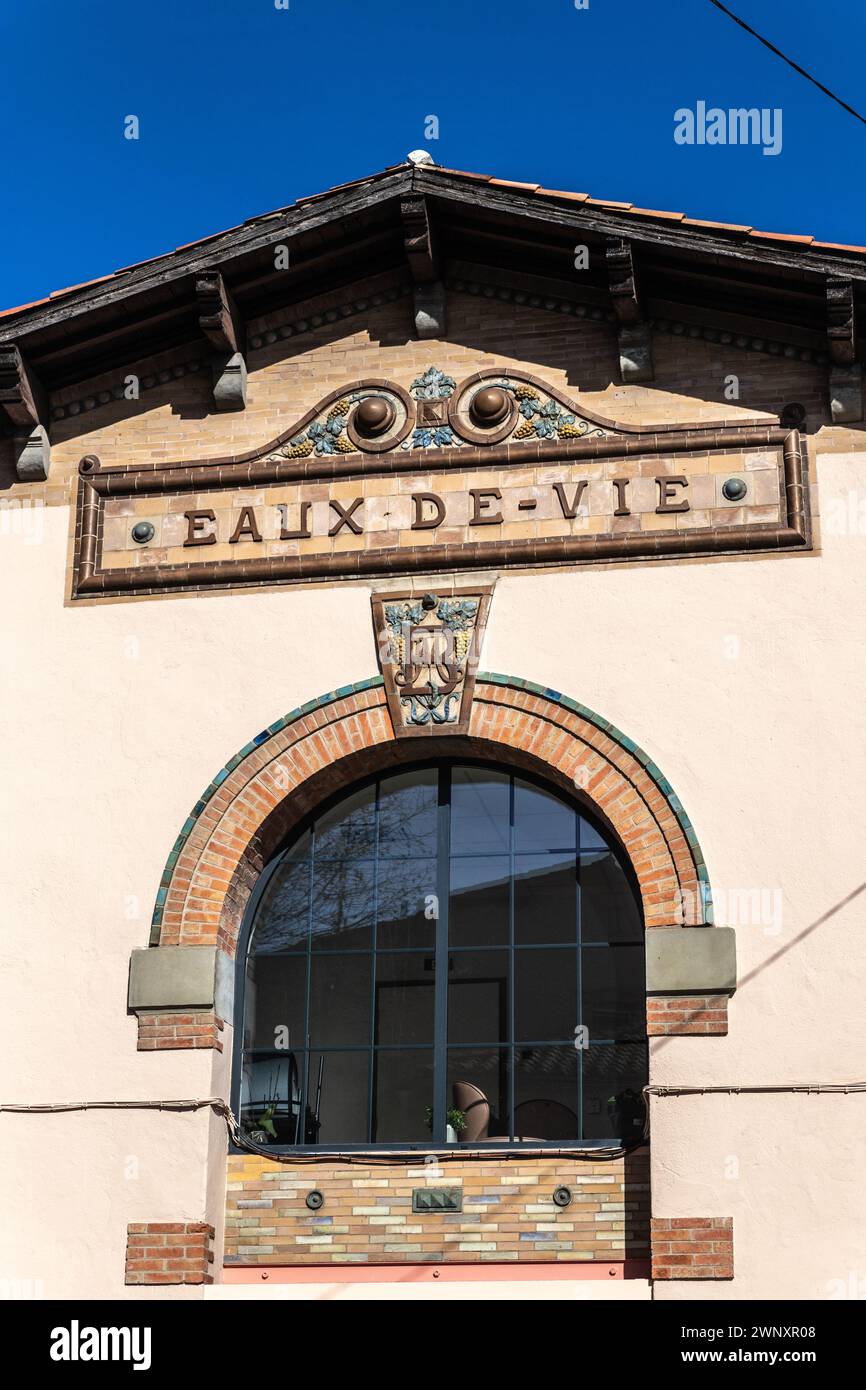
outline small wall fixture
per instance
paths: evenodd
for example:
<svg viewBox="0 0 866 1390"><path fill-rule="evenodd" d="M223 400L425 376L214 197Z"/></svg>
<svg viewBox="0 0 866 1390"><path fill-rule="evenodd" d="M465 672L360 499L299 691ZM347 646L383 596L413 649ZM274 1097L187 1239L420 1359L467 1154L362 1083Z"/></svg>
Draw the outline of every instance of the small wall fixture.
<svg viewBox="0 0 866 1390"><path fill-rule="evenodd" d="M564 1208L570 1205L572 1201L572 1192L570 1188L566 1186L559 1186L554 1190L553 1197L554 1204L561 1208Z"/></svg>
<svg viewBox="0 0 866 1390"><path fill-rule="evenodd" d="M317 1211L323 1207L325 1200L323 1193L319 1190L314 1189L307 1194L305 1201L307 1208L313 1211Z"/></svg>
<svg viewBox="0 0 866 1390"><path fill-rule="evenodd" d="M746 482L739 478L730 478L725 481L722 488L722 493L726 500L731 501L737 501L741 500L746 496L747 488Z"/></svg>
<svg viewBox="0 0 866 1390"><path fill-rule="evenodd" d="M424 1188L413 1190L413 1199L412 1208L414 1212L436 1212L447 1211L458 1212L462 1211L462 1188Z"/></svg>
<svg viewBox="0 0 866 1390"><path fill-rule="evenodd" d="M153 538L155 531L153 524L147 521L142 521L137 523L133 526L131 534L134 541L139 544L145 544Z"/></svg>
<svg viewBox="0 0 866 1390"><path fill-rule="evenodd" d="M780 417L781 423L786 428L799 429L805 424L807 413L805 406L798 402L793 402L786 405L783 410Z"/></svg>

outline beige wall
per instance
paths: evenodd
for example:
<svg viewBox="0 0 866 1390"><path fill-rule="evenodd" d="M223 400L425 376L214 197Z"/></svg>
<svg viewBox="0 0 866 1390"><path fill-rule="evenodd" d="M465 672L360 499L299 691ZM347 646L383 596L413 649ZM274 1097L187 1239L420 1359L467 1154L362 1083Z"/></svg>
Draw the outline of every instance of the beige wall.
<svg viewBox="0 0 866 1390"><path fill-rule="evenodd" d="M698 833L715 890L763 890L771 910L780 892L781 920L738 925L739 979L728 1038L661 1038L652 1043L652 1080L665 1085L856 1081L865 1076L866 893L843 904L864 882L863 630L866 536L825 527L822 553L811 556L620 566L499 579L482 666L553 686L608 718L652 755L679 794ZM220 766L257 731L302 702L376 673L368 588L350 585L76 606L62 604L68 555L69 508L55 505L35 513L30 529L0 528L4 697L2 871L6 906L0 958L2 1100L28 1102L208 1096L222 1086L225 1060L208 1052L140 1053L125 1003L129 951L147 944L150 913L165 857L192 804ZM864 1096L709 1097L653 1101L654 1213L663 1216L733 1216L737 1277L732 1284L658 1285L655 1297L829 1297L835 1280L866 1279L866 1219L855 1179L866 1136ZM212 1218L219 1213L222 1177L216 1119L149 1112L0 1117L0 1155L9 1199L0 1237L0 1280L40 1280L45 1296L121 1296L127 1222ZM862 489L863 456L835 453L818 457L821 509ZM437 359L426 346L418 365Z"/></svg>

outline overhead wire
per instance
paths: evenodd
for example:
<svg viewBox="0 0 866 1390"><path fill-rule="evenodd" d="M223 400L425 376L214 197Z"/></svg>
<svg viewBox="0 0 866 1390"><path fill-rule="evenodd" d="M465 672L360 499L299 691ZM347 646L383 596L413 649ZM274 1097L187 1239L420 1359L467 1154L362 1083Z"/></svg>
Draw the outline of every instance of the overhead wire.
<svg viewBox="0 0 866 1390"><path fill-rule="evenodd" d="M772 53L783 61L796 72L815 86L824 94L863 124L866 125L866 118L852 106L785 53L738 16L719 0L709 0L710 4L730 19L746 32L757 40Z"/></svg>

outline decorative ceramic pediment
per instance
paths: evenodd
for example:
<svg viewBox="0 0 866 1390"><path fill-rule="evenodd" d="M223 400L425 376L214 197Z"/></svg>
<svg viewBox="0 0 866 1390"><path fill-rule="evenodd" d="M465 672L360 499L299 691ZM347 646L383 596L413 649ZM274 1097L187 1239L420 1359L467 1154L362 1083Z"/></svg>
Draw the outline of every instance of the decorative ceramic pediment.
<svg viewBox="0 0 866 1390"><path fill-rule="evenodd" d="M356 453L380 454L400 447L403 451L492 446L513 440L519 442L603 438L639 432L606 419L580 405L559 390L526 373L490 370L477 373L460 383L437 367L432 365L412 382L409 391L394 382L370 380L357 383L332 393L262 453L262 457L276 460L334 456Z"/></svg>

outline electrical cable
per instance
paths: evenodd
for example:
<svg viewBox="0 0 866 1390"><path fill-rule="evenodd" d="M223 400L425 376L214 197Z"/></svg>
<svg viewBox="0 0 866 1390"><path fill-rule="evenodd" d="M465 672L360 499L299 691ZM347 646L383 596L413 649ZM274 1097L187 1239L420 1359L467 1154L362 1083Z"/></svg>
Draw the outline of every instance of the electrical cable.
<svg viewBox="0 0 866 1390"><path fill-rule="evenodd" d="M712 5L758 41L776 56L780 58L795 71L814 85L823 93L866 126L866 118L778 48L730 10L719 0L708 0Z"/></svg>
<svg viewBox="0 0 866 1390"><path fill-rule="evenodd" d="M237 1148L273 1161L292 1164L345 1162L364 1165L428 1163L470 1158L489 1158L497 1156L497 1149L460 1147L441 1151L406 1152L279 1152L255 1143L244 1134L229 1104L219 1096L203 1099L145 1100L131 1101L85 1101L28 1104L0 1103L0 1113L17 1114L69 1113L90 1110L151 1110L185 1112L208 1108L224 1119L230 1139ZM782 1083L683 1085L646 1085L641 1090L645 1098L715 1094L866 1094L866 1081L831 1083L792 1082ZM649 1106L646 1102L644 1127L641 1136L628 1144L583 1149L543 1147L539 1148L524 1147L499 1154L503 1159L524 1159L528 1157L567 1158L573 1160L612 1160L620 1158L640 1147L649 1139Z"/></svg>
<svg viewBox="0 0 866 1390"><path fill-rule="evenodd" d="M64 1113L91 1110L132 1109L182 1112L210 1108L224 1119L232 1143L238 1148L273 1161L297 1165L342 1162L371 1166L379 1164L419 1164L470 1158L491 1158L497 1155L497 1149L473 1149L467 1146L432 1152L428 1149L415 1155L410 1151L388 1153L360 1152L279 1152L253 1142L242 1131L230 1106L220 1096L204 1099L117 1101L88 1101L34 1104L0 1104L0 1113L31 1114ZM507 1159L537 1157L597 1160L612 1160L623 1156L645 1142L647 1135L646 1126L640 1138L629 1144L581 1150L546 1147L533 1149L527 1146L497 1156Z"/></svg>

